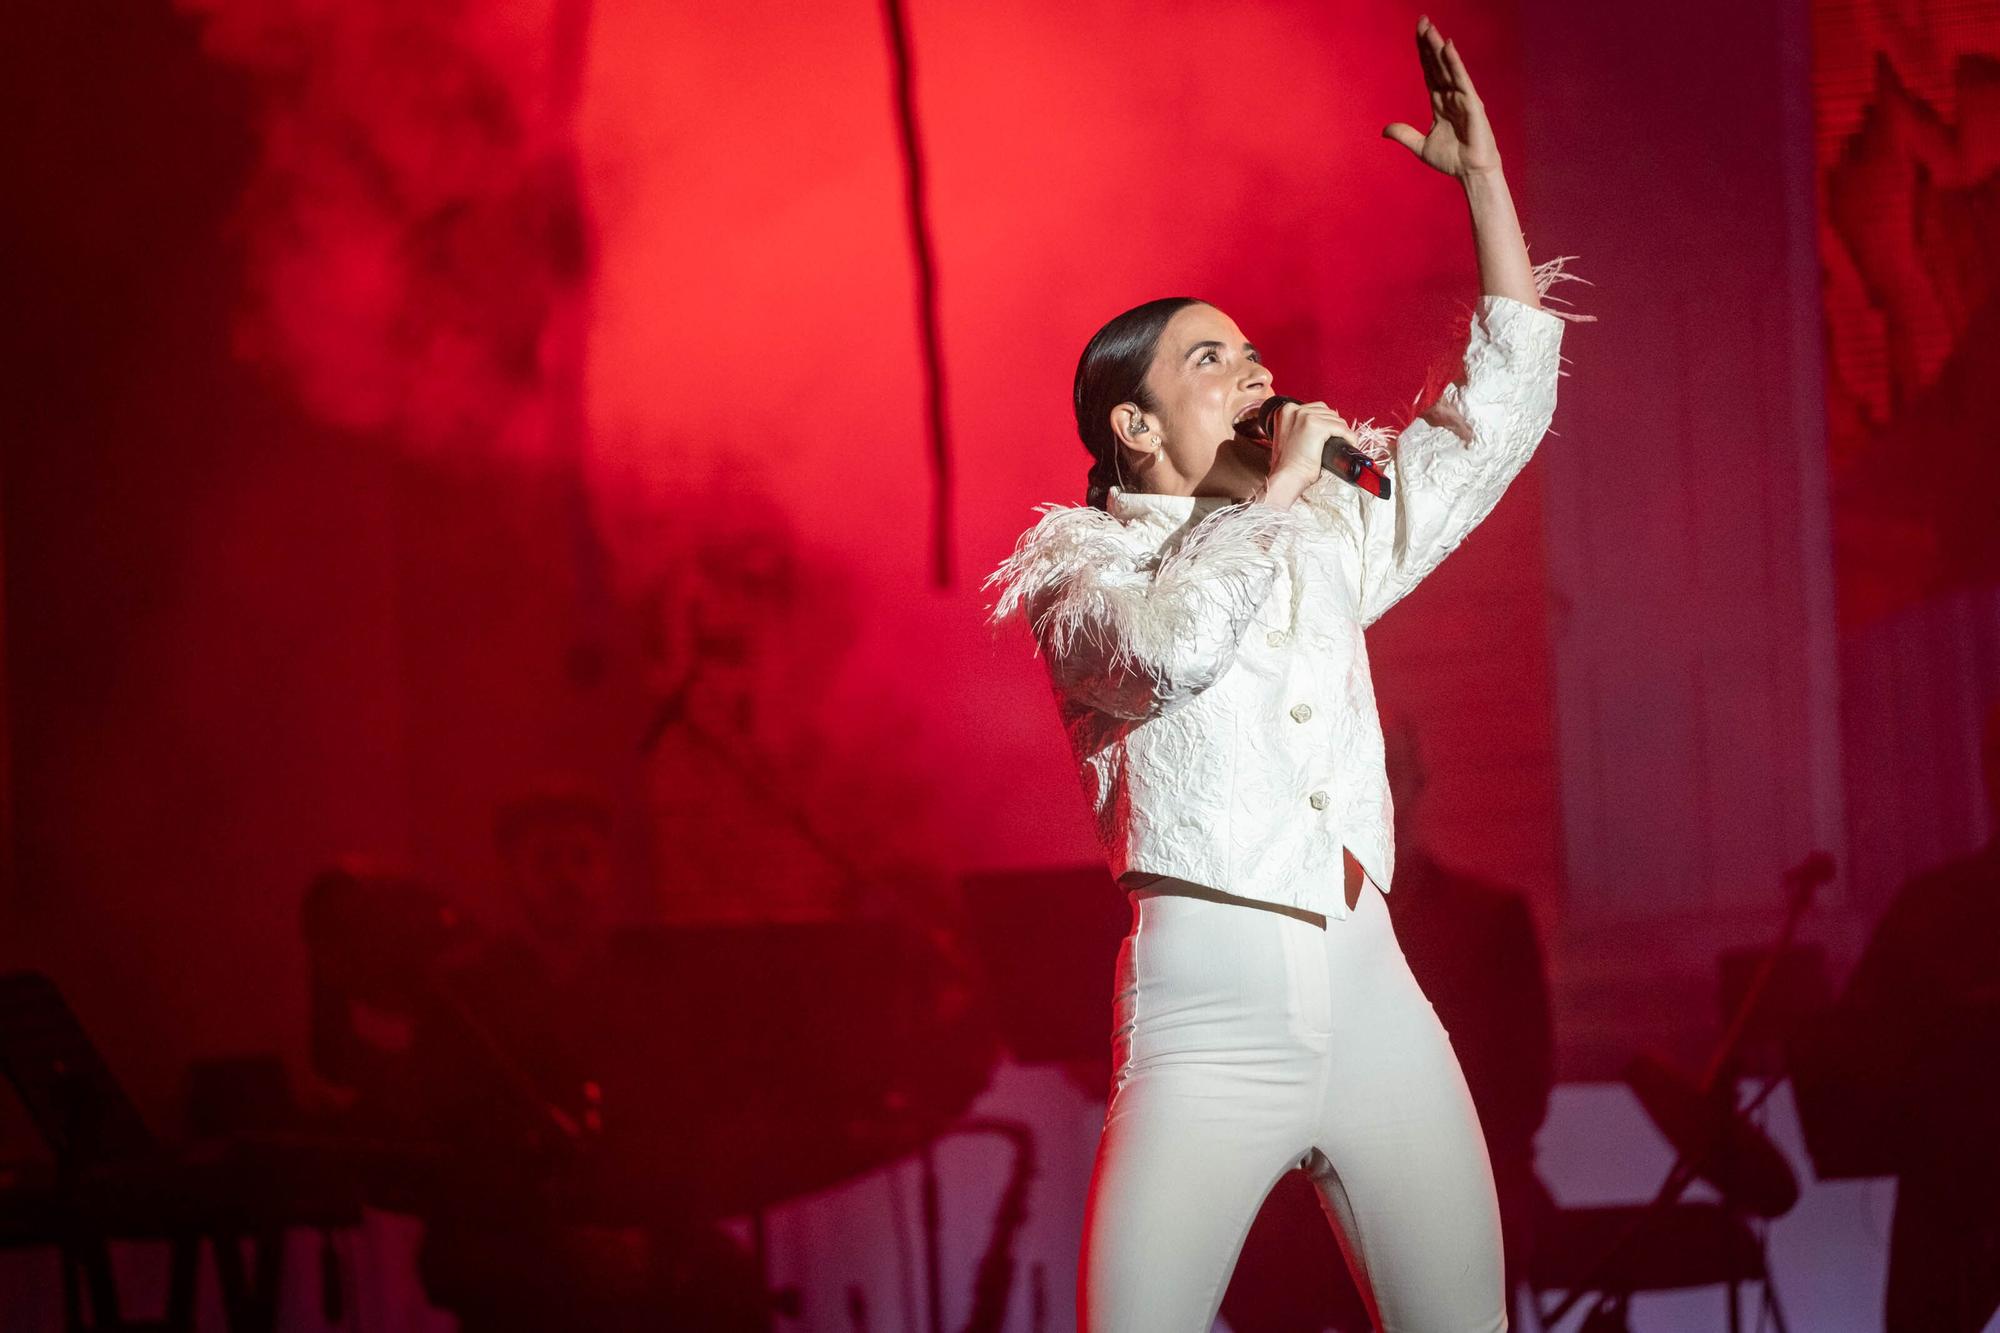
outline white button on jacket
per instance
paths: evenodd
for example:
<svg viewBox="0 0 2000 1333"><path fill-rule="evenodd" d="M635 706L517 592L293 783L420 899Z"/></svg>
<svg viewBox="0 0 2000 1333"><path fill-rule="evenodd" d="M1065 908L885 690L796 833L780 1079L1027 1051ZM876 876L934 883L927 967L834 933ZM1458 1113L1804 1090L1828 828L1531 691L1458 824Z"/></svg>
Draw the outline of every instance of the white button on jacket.
<svg viewBox="0 0 2000 1333"><path fill-rule="evenodd" d="M1490 511L1546 431L1555 405L1562 318L1503 296L1485 295L1472 318L1464 374L1441 395L1442 409L1403 428L1383 469L1394 484L1387 502L1325 475L1289 510L1225 499L1110 491L1108 510L1051 504L987 582L1002 589L991 614L995 624L1024 611L1043 657L1112 873L1169 875L1247 897L1344 918L1343 845L1384 891L1392 885L1393 817L1363 631L1417 584Z"/></svg>

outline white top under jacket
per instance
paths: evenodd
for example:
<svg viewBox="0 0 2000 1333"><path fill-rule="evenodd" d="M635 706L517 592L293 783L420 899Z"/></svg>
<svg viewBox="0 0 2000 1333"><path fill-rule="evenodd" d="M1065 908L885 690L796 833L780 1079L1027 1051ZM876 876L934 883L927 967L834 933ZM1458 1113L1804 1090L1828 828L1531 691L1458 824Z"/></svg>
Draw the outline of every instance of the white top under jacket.
<svg viewBox="0 0 2000 1333"><path fill-rule="evenodd" d="M1025 611L1046 666L1112 872L1173 876L1249 898L1345 918L1342 846L1384 891L1393 881L1393 813L1363 631L1416 585L1483 519L1532 454L1554 412L1563 316L1490 293L1479 298L1462 372L1433 410L1400 431L1382 468L1394 484L1386 502L1326 474L1289 509L1221 498L1110 491L1108 511L1051 504L986 583L1002 590L990 614L995 625ZM1387 444L1385 432L1365 432L1363 444Z"/></svg>

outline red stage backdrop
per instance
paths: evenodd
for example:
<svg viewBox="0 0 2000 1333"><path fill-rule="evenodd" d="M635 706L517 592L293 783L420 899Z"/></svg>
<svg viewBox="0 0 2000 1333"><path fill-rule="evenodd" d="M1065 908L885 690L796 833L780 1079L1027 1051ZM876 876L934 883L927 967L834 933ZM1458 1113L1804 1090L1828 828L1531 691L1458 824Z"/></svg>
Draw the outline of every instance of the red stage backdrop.
<svg viewBox="0 0 2000 1333"><path fill-rule="evenodd" d="M298 897L312 873L349 851L397 859L483 915L496 912L493 810L546 775L580 775L610 792L621 816L624 916L653 921L944 913L961 870L1096 860L1089 820L1040 670L1024 637L987 631L981 580L1045 501L1080 501L1086 461L1066 406L1076 354L1099 323L1143 299L1183 291L1217 301L1267 350L1281 388L1395 423L1453 362L1478 287L1461 196L1378 132L1426 111L1405 8L1265 3L1218 14L1043 2L911 8L911 45L936 247L954 473L953 586L935 586L915 288L883 12L874 4L746 3L717 14L632 0L412 6L387 0L97 0L59 4L4 60L27 105L62 110L24 126L13 176L23 199L10 361L36 389L6 459L9 737L18 837L0 961L51 970L144 1101L167 1100L192 1054L300 1048L305 1025ZM1442 853L1552 903L1559 872L1539 461L1466 548L1370 635L1380 693L1424 733ZM1526 179L1511 14L1501 6L1442 16L1474 66L1519 182ZM1522 192L1535 257L1590 249L1539 220Z"/></svg>
<svg viewBox="0 0 2000 1333"><path fill-rule="evenodd" d="M1945 591L2000 580L2000 456L1989 390L1991 370L2000 360L2000 190L2000 6L1937 1L1915 6L1883 0L1819 0L1815 5L1815 91L1828 342L1829 424L1840 614L1853 629Z"/></svg>
<svg viewBox="0 0 2000 1333"><path fill-rule="evenodd" d="M1814 83L1824 288L1832 530L1841 642L1841 686L1852 882L1864 901L1880 901L1908 876L1968 851L1989 836L1976 754L1980 716L2000 693L2000 438L1991 399L1992 370L2000 358L2000 22L2000 5L1879 0L1814 0Z"/></svg>
<svg viewBox="0 0 2000 1333"><path fill-rule="evenodd" d="M1460 199L1377 132L1424 110L1404 11L1386 3L1338 14L1282 3L1233 10L1225 30L1120 7L917 7L910 32L940 282L954 482L953 588L927 578L931 507L914 287L883 16L876 5L737 5L726 25L693 8L570 0L411 14L405 7L193 0L214 53L254 74L261 153L240 214L252 276L239 339L325 421L392 439L440 466L517 472L564 496L576 596L586 604L574 690L622 680L627 738L644 751L625 793L647 831L644 863L659 910L671 917L795 917L862 910L965 865L1079 859L1095 854L1044 690L1023 641L989 642L978 583L1042 501L1079 499L1085 459L1066 414L1073 358L1096 324L1137 301L1184 290L1222 303L1270 352L1282 387L1399 422L1453 355L1476 284ZM1429 730L1441 817L1464 859L1547 892L1556 872L1535 476L1440 581L1377 635L1383 695ZM1490 12L1455 28L1507 133L1512 97L1507 23ZM460 626L422 645L409 670L462 682L470 658L500 669L494 636ZM426 717L505 705L459 686L423 692ZM1468 683L1528 685L1513 708ZM465 752L413 760L447 771Z"/></svg>

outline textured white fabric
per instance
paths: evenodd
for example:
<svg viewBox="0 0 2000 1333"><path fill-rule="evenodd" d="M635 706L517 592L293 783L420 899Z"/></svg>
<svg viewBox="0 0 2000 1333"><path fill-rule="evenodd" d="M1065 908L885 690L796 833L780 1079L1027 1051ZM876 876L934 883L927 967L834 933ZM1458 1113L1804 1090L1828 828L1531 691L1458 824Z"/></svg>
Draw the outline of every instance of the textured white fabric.
<svg viewBox="0 0 2000 1333"><path fill-rule="evenodd" d="M1486 294L1472 317L1464 371L1430 412L1401 431L1383 471L1393 480L1391 501L1378 500L1330 476L1320 478L1290 510L1223 499L1111 491L1108 511L1051 504L987 582L1002 589L991 614L995 624L1025 612L1043 656L1113 876L1133 871L1178 877L1244 896L1345 918L1342 846L1385 891L1393 880L1392 812L1363 630L1412 589L1491 509L1545 432L1554 409L1563 317L1507 298Z"/></svg>

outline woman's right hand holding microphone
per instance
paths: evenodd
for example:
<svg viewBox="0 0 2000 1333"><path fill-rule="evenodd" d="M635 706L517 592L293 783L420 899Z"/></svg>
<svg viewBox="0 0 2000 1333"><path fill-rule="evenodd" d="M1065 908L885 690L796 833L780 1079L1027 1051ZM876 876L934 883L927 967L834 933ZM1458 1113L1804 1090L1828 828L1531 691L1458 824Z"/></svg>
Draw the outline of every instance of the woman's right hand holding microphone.
<svg viewBox="0 0 2000 1333"><path fill-rule="evenodd" d="M1287 404L1279 409L1273 432L1269 476L1253 500L1286 510L1321 475L1324 446L1334 437L1352 438L1353 432L1349 424L1323 401Z"/></svg>

